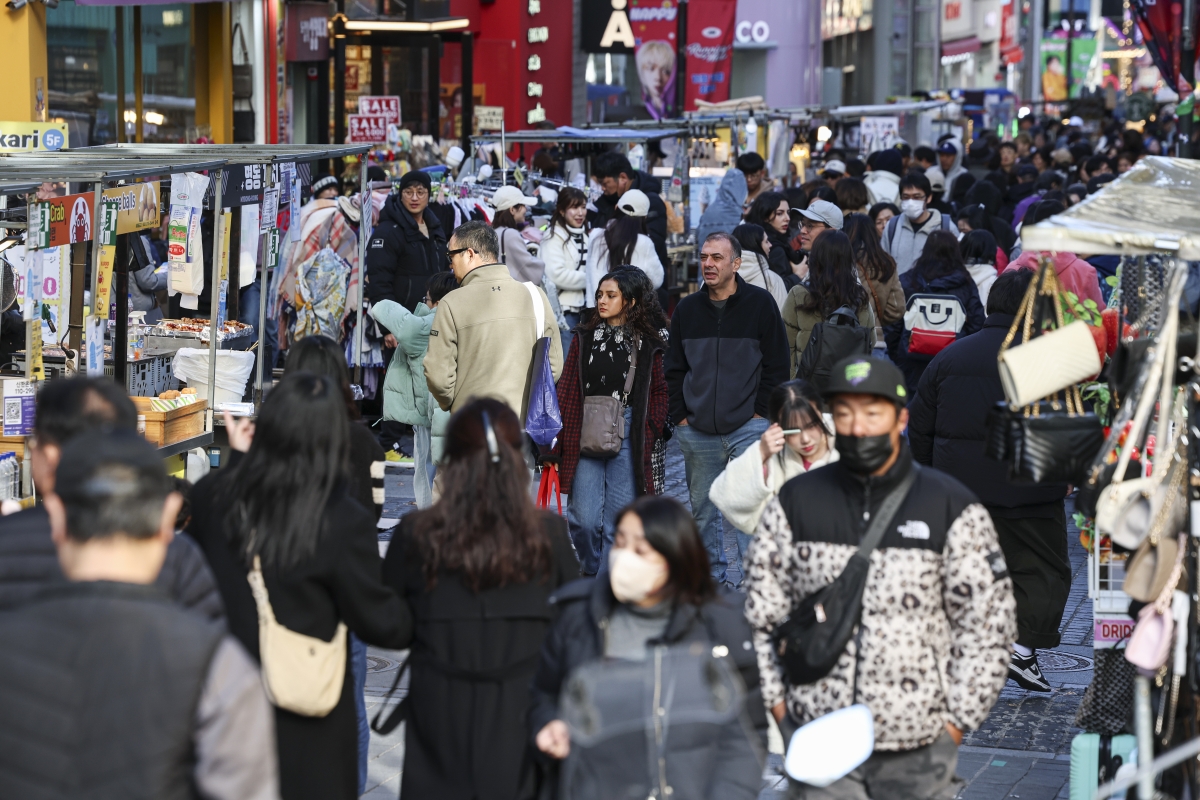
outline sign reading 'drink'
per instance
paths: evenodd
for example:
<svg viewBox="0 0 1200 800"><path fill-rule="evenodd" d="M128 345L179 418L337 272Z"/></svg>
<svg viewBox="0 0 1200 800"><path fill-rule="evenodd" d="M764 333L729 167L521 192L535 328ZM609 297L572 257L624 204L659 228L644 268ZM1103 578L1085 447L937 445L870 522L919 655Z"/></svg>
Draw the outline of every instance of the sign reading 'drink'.
<svg viewBox="0 0 1200 800"><path fill-rule="evenodd" d="M348 142L354 144L371 144L382 143L386 141L387 128L389 120L387 116L362 114L348 114L349 124Z"/></svg>
<svg viewBox="0 0 1200 800"><path fill-rule="evenodd" d="M360 115L381 116L385 117L387 123L400 125L401 119L400 96L373 96L365 95L358 98L358 110Z"/></svg>

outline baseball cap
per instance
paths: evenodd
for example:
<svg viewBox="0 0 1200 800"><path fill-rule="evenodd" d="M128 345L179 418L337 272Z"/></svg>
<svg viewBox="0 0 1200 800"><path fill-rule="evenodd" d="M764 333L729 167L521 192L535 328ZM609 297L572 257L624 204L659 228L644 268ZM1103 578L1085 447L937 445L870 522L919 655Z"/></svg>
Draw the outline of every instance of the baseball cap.
<svg viewBox="0 0 1200 800"><path fill-rule="evenodd" d="M825 397L841 394L865 394L878 396L902 404L908 402L904 376L900 369L889 361L862 355L858 355L842 359L833 366L828 383L823 391Z"/></svg>
<svg viewBox="0 0 1200 800"><path fill-rule="evenodd" d="M946 140L939 145L937 149L939 154L958 155L958 150L951 140Z"/></svg>
<svg viewBox="0 0 1200 800"><path fill-rule="evenodd" d="M822 174L831 173L845 174L847 171L845 163L840 160L835 159L826 162Z"/></svg>
<svg viewBox="0 0 1200 800"><path fill-rule="evenodd" d="M844 219L842 211L834 204L828 201L818 199L811 202L805 210L790 208L790 213L795 213L814 221L821 222L833 229L842 230Z"/></svg>
<svg viewBox="0 0 1200 800"><path fill-rule="evenodd" d="M537 198L525 196L519 188L507 185L497 189L491 200L491 205L498 211L502 211L518 205L534 206L539 202Z"/></svg>
<svg viewBox="0 0 1200 800"><path fill-rule="evenodd" d="M649 214L650 202L648 196L640 190L635 189L631 189L622 194L617 203L617 207L627 215L633 217L645 217Z"/></svg>

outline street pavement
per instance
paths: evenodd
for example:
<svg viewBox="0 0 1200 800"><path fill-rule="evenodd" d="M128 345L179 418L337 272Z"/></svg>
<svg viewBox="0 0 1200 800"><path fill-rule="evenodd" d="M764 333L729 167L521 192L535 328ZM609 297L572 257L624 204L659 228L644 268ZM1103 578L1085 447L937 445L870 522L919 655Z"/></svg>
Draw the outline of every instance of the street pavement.
<svg viewBox="0 0 1200 800"><path fill-rule="evenodd" d="M997 800L1002 797L1029 800L1067 799L1070 743L1077 732L1072 720L1092 675L1092 615L1087 593L1086 553L1078 541L1078 532L1069 522L1068 533L1073 582L1061 628L1062 642L1056 649L1039 652L1039 662L1054 691L1045 694L1026 692L1009 681L983 727L968 734L959 750L958 776L963 785L957 797L967 800ZM403 725L387 737L372 733L366 799L396 798L403 766ZM385 700L405 653L369 648L366 699L369 719L382 709L393 706L407 689L407 678L393 700ZM411 468L389 464L385 481L384 521L395 520L415 509ZM682 456L674 441L668 445L665 493L689 506ZM772 754L766 766L761 800L786 800L788 790L780 756ZM736 541L731 527L727 526L725 542L727 557L736 562ZM391 532L380 530L381 553L385 552ZM728 577L736 584L742 577L732 566Z"/></svg>

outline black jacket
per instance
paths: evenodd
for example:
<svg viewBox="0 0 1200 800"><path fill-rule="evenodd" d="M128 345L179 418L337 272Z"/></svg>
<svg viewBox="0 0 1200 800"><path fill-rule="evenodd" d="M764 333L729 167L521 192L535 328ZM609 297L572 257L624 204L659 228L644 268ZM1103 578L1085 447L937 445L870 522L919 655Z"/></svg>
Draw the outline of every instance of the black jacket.
<svg viewBox="0 0 1200 800"><path fill-rule="evenodd" d="M666 379L670 397L670 419L677 424L685 419L703 433L726 434L739 428L756 414L766 418L769 395L775 387L789 378L790 354L787 337L778 306L768 291L748 284L735 274L737 288L721 311L710 301L707 287L682 299L674 312L665 364Z"/></svg>
<svg viewBox="0 0 1200 800"><path fill-rule="evenodd" d="M661 180L645 172L635 171L629 189L637 189L645 193L649 200L649 212L646 219L647 234L653 243L657 254L667 276L670 274L668 256L666 247L667 227L666 207L661 197ZM592 219L593 227L603 228L613 219L619 194L604 194L595 200L596 211ZM664 279L664 286L669 285L669 279Z"/></svg>
<svg viewBox="0 0 1200 800"><path fill-rule="evenodd" d="M546 637L533 681L529 730L533 738L549 722L559 718L558 705L561 688L574 669L604 657L605 628L616 603L606 571L598 578L583 579L565 586L553 595L552 601L560 610L559 618ZM678 603L672 612L663 637L652 643L673 645L695 642L725 646L747 689L743 716L751 723L765 752L767 724L751 630L743 614L744 595L731 590L700 607L687 603ZM734 796L738 770L728 768L745 757L747 753L714 752L698 749L673 753L673 758L691 759L695 767L680 769L676 762L676 774L694 774L699 778L712 773L711 758L730 759L728 766L717 770L718 778L728 782L721 786L697 786L692 792L675 785L675 796L694 798ZM749 796L756 797L760 787L757 772L755 778Z"/></svg>
<svg viewBox="0 0 1200 800"><path fill-rule="evenodd" d="M429 232L429 237L423 235L411 214L404 208L399 195L391 195L385 202L377 225L367 246L366 265L366 289L368 298L374 303L387 299L398 302L411 312L425 297L427 279L434 273L448 269L446 245L448 238L435 214L424 213L423 220Z"/></svg>
<svg viewBox="0 0 1200 800"><path fill-rule="evenodd" d="M790 237L786 233L782 234L768 226L764 226L768 239L771 244L771 251L767 257L769 266L784 280L785 285L789 290L802 281L792 270L792 265L800 263L805 254L801 251L792 249Z"/></svg>
<svg viewBox="0 0 1200 800"><path fill-rule="evenodd" d="M950 295L958 299L966 315L964 325L956 338L960 339L981 330L986 316L974 279L964 270L941 276L931 281L926 281L915 268L899 276L907 303L916 294L935 294ZM885 336L891 357L903 370L910 396L914 393L923 372L932 359L928 355L908 353L910 334L905 330L904 321L885 327Z"/></svg>
<svg viewBox="0 0 1200 800"><path fill-rule="evenodd" d="M958 478L989 507L1014 508L1063 501L1066 485L1019 485L1008 481L1006 463L984 457L987 415L996 403L1005 400L996 360L1001 344L1014 318L1007 314L990 314L980 331L953 343L933 358L921 378L916 395L910 401L909 441L915 459Z"/></svg>
<svg viewBox="0 0 1200 800"><path fill-rule="evenodd" d="M1014 220L1015 208L1036 190L1036 184L1032 181L1023 183L1019 182L1010 186L1005 200L994 216L1007 222L1012 226L1020 220Z"/></svg>

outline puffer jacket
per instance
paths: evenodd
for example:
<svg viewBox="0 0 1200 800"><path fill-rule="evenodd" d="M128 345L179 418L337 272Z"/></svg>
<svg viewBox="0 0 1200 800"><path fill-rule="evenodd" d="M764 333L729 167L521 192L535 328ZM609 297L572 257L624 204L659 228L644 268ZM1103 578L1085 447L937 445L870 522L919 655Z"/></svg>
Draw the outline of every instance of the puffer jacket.
<svg viewBox="0 0 1200 800"><path fill-rule="evenodd" d="M554 284L557 289L560 306L565 311L577 312L586 306L585 298L587 283L586 267L589 232L586 228L574 228L556 224L542 240L540 253L545 265L546 275Z"/></svg>
<svg viewBox="0 0 1200 800"><path fill-rule="evenodd" d="M447 269L447 237L434 213L426 213L422 217L430 236L423 235L413 217L403 206L399 194L388 197L380 212L379 221L367 245L366 268L366 294L373 304L386 300L394 300L411 311L425 298L427 278L434 273Z"/></svg>
<svg viewBox="0 0 1200 800"><path fill-rule="evenodd" d="M391 331L397 340L398 346L388 367L384 384L384 419L399 421L410 425L431 426L433 412L448 414L429 404L430 396L424 373L423 363L427 350L435 312L421 302L413 313L394 301L383 300L371 309L371 315Z"/></svg>
<svg viewBox="0 0 1200 800"><path fill-rule="evenodd" d="M1081 302L1089 299L1096 302L1099 310L1103 311L1106 306L1101 290L1096 268L1072 252L1060 252L1056 253L1029 251L1024 253L1008 265L1005 272L1017 269L1038 270L1041 257L1051 258L1059 281L1065 291L1074 293Z"/></svg>
<svg viewBox="0 0 1200 800"><path fill-rule="evenodd" d="M753 628L765 706L769 708L785 700L792 719L801 724L855 703L865 703L874 713L876 751L906 751L932 743L950 722L965 732L982 725L1007 679L1010 646L1017 634L1013 588L992 521L979 501L955 479L932 468L922 468L878 547L871 555L860 624L830 674L810 685L789 685L771 643L772 632L802 599L826 586L840 575L866 531L865 515L876 513L885 496L914 466L906 447L893 467L882 476L862 478L838 463L794 477L766 507L749 551L746 615Z"/></svg>
<svg viewBox="0 0 1200 800"><path fill-rule="evenodd" d="M866 174L863 179L868 192L869 200L871 205L882 202L898 204L900 176L885 170L874 170Z"/></svg>

